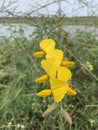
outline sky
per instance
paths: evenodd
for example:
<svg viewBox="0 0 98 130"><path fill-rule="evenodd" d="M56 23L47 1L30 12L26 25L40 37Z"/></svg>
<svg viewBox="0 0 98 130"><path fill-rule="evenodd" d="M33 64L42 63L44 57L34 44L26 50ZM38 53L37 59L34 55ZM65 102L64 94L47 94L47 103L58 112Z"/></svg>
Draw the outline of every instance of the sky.
<svg viewBox="0 0 98 130"><path fill-rule="evenodd" d="M32 16L40 15L41 14L45 15L50 14L48 15L53 15L57 14L59 8L61 8L62 12L62 14L63 14L70 17L71 16L84 16L97 15L98 17L98 0L16 0L17 1L13 0L0 0L0 16L5 16L9 15L9 12L11 16L16 15L20 15L27 16L27 14L31 15ZM61 3L59 2L61 1Z"/></svg>

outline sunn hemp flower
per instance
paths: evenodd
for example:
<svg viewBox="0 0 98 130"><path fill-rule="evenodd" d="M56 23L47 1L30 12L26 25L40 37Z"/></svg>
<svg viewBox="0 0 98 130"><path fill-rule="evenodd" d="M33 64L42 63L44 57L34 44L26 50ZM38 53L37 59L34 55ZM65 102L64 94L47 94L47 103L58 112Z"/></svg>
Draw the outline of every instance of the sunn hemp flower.
<svg viewBox="0 0 98 130"><path fill-rule="evenodd" d="M50 95L52 94L54 99L54 103L44 112L44 116L48 114L56 107L58 103L62 101L62 100L66 94L71 95L75 95L77 94L76 91L71 88L69 84L69 80L71 79L72 75L71 70L69 68L75 64L73 61L63 61L64 57L63 51L55 48L56 43L55 42L53 39L45 39L40 42L40 46L41 50L33 54L34 57L39 57L37 58L43 57L44 54L45 56L45 57L41 62L41 68L44 70L45 74L36 79L35 82L41 83L47 81L45 80L49 80L49 85L50 85L49 89L45 89L37 93L37 96L41 97L45 97ZM64 111L63 112L64 114Z"/></svg>

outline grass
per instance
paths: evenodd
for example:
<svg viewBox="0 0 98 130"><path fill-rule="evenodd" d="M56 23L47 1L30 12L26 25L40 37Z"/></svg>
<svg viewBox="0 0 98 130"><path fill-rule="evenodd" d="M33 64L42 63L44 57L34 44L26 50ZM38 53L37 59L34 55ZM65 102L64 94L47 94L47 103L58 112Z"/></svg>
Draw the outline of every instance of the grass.
<svg viewBox="0 0 98 130"><path fill-rule="evenodd" d="M42 19L41 22L36 24L36 29L31 40L26 39L23 35L12 40L3 37L0 42L0 130L17 130L21 129L30 130L85 130L97 130L98 126L98 91L97 87L98 83L98 66L97 68L98 63L97 58L98 60L98 42L93 35L93 33L86 30L76 32L73 38L70 37L69 32L63 30L59 24L54 24L50 21L46 21L45 19ZM57 43L56 47L64 51L64 56L70 60L75 61L75 66L71 69L73 74L71 84L73 88L77 91L77 95L73 97L66 95L62 103L63 108L71 115L73 121L73 125L69 125L67 121L63 118L60 112L60 105L47 117L43 118L41 115L47 108L49 104L52 104L53 100L52 96L45 98L40 98L36 96L36 92L37 92L45 88L49 83L39 84L35 83L33 80L40 76L43 72L40 67L40 59L37 59L31 56L35 51L39 50L39 43L42 39L47 38L53 38ZM90 61L94 67L94 71L89 71L86 65L86 61Z"/></svg>

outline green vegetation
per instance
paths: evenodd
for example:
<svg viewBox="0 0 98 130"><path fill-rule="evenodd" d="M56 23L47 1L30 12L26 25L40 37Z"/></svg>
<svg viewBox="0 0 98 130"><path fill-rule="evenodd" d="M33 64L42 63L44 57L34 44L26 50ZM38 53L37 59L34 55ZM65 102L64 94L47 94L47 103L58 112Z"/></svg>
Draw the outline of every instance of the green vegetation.
<svg viewBox="0 0 98 130"><path fill-rule="evenodd" d="M13 40L8 39L5 37L0 37L0 130L17 130L21 129L30 130L89 130L97 130L98 126L98 87L97 89L98 81L98 42L92 32L85 30L78 30L75 34L71 39L68 31L62 29L61 23L57 23L53 24L53 22L48 18L46 19L42 19L35 24L36 25L36 29L33 34L33 36L31 40L26 39L22 33L24 32L17 32L22 36L13 39ZM42 84L38 84L33 81L37 78L44 73L40 67L40 59L35 59L32 55L36 50L40 50L39 46L39 42L43 39L48 37L55 40L57 44L56 48L62 49L64 52L64 57L67 57L70 61L75 61L75 65L72 69L73 75L71 83L71 86L76 90L78 94L73 97L66 95L62 103L64 109L71 115L73 122L74 123L70 126L66 121L61 115L59 111L59 107L52 112L49 116L44 118L40 115L47 109L47 106L53 102L53 98L50 96L46 98L40 98L36 96L36 92L37 92L43 89L47 86L47 83ZM86 64L86 61L90 61L93 66L94 66L94 70L92 71L89 70ZM39 20L39 18L35 19Z"/></svg>
<svg viewBox="0 0 98 130"><path fill-rule="evenodd" d="M42 20L43 19L47 21L47 20L54 23L56 22L54 21L58 22L63 21L63 25L85 25L94 26L98 26L98 17L96 16L92 16L78 17L65 17L65 16L61 18L59 18L60 21L57 20L58 18L58 16L54 15L56 16L52 16L46 17L42 15L43 16L37 17L21 17L23 16L19 17L0 17L0 23L25 23L32 24L34 22L35 23L37 21L41 22Z"/></svg>

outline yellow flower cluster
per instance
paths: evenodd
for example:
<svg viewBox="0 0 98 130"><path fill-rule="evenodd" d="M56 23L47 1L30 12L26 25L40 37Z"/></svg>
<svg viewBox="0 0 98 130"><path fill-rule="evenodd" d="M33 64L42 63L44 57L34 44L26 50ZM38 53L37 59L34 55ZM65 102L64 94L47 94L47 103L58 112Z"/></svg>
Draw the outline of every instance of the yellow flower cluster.
<svg viewBox="0 0 98 130"><path fill-rule="evenodd" d="M45 59L41 61L41 66L43 70L44 70L46 74L43 75L35 80L35 81L40 83L41 82L45 82L48 78L50 85L50 89L46 89L41 91L37 93L38 96L43 97L47 96L51 94L53 95L54 99L54 101L58 103L59 102L64 98L65 94L74 95L76 95L76 91L73 90L69 85L69 83L68 83L72 76L72 74L69 68L70 67L74 65L75 63L71 61L63 61L63 51L55 48L56 43L55 42L53 39L45 39L41 41L40 44L41 51L36 52L32 55L35 57L41 57L45 55Z"/></svg>
<svg viewBox="0 0 98 130"><path fill-rule="evenodd" d="M94 68L92 64L88 61L86 61L86 65L89 70L92 71L94 70Z"/></svg>

